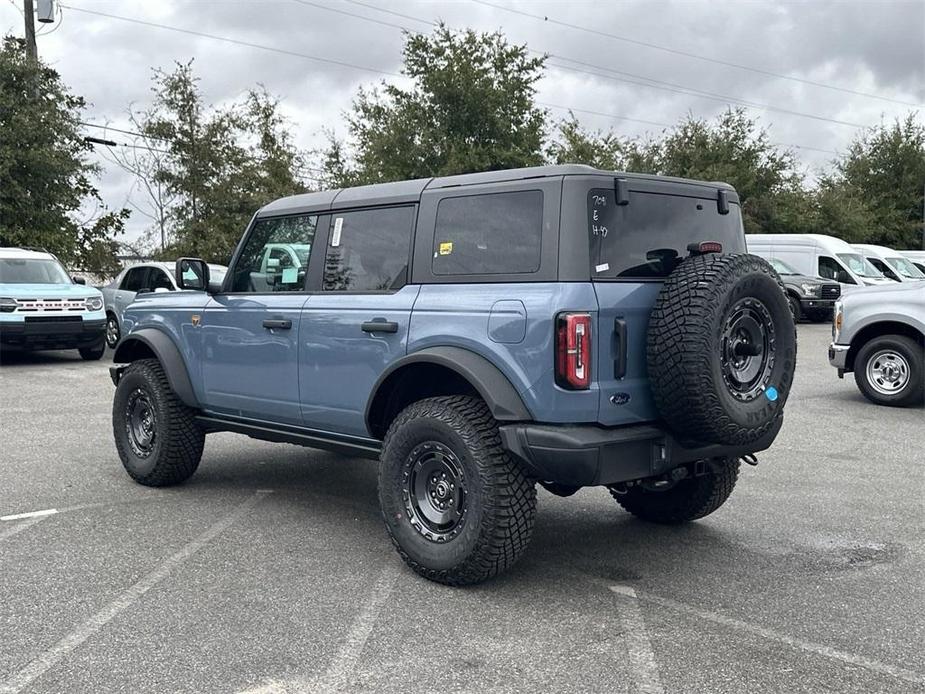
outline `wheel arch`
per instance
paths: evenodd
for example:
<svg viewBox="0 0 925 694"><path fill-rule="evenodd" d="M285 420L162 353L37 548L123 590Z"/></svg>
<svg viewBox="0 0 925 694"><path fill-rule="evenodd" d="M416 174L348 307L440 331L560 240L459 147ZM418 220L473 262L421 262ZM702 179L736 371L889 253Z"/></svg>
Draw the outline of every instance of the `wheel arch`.
<svg viewBox="0 0 925 694"><path fill-rule="evenodd" d="M123 364L146 358L156 358L163 367L171 388L182 402L190 407L199 408L199 404L183 357L173 340L165 332L152 328L144 328L124 337L117 346L113 358L114 363Z"/></svg>
<svg viewBox="0 0 925 694"><path fill-rule="evenodd" d="M533 419L517 391L506 376L492 363L480 355L462 348L445 346L427 348L405 356L394 363L382 374L374 385L366 407L365 418L368 431L376 438L383 438L391 421L405 406L417 400L438 395L469 394L478 396L485 402L494 418L499 421L528 421Z"/></svg>
<svg viewBox="0 0 925 694"><path fill-rule="evenodd" d="M855 362L857 355L864 346L873 339L888 335L900 335L908 337L914 340L920 345L925 347L925 335L910 324L892 320L872 323L863 327L853 336L846 359L845 370L851 373L855 368Z"/></svg>

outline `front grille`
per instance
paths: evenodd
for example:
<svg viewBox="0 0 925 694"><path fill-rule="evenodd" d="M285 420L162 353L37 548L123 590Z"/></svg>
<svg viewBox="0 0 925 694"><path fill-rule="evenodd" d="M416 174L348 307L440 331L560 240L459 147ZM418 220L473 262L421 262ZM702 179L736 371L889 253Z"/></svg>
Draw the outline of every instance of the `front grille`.
<svg viewBox="0 0 925 694"><path fill-rule="evenodd" d="M824 284L821 289L820 296L822 299L831 300L839 299L841 292L841 287L837 284Z"/></svg>
<svg viewBox="0 0 925 694"><path fill-rule="evenodd" d="M58 315L54 316L26 316L24 319L26 323L82 323L83 321L82 317L78 316Z"/></svg>
<svg viewBox="0 0 925 694"><path fill-rule="evenodd" d="M67 313L82 312L86 311L86 299L55 298L31 298L29 299L18 299L18 305L15 312L22 313Z"/></svg>

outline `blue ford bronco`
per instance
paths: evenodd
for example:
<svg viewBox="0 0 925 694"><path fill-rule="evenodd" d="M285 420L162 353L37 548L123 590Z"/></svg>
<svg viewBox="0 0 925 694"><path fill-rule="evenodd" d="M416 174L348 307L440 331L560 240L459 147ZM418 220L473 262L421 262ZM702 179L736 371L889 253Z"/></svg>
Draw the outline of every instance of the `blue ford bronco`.
<svg viewBox="0 0 925 694"><path fill-rule="evenodd" d="M726 184L600 171L586 166L566 165L432 178L305 194L274 201L258 211L245 232L222 283L211 282L205 261L188 258L176 262L181 292L141 295L125 312L124 337L114 355L113 433L127 474L141 484L160 487L186 481L199 465L207 432L225 431L378 459L378 492L386 529L405 563L430 580L455 585L478 583L510 567L527 548L534 522L537 484L564 497L585 486L606 486L621 507L645 520L672 524L704 517L725 503L736 481L740 464L771 445L780 429L796 363L795 327L782 282L768 262L747 253L737 193ZM267 263L267 248L297 248L303 263Z"/></svg>

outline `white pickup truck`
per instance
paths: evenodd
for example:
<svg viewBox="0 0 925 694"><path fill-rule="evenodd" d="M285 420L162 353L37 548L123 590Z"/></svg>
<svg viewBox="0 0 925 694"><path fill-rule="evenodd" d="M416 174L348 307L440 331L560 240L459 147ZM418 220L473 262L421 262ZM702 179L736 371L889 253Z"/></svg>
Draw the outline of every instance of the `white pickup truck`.
<svg viewBox="0 0 925 694"><path fill-rule="evenodd" d="M847 372L853 372L858 387L863 395L876 404L901 407L921 405L925 399L925 281L861 289L845 294L836 302L833 319L833 340L828 350L829 363L837 369L840 378Z"/></svg>

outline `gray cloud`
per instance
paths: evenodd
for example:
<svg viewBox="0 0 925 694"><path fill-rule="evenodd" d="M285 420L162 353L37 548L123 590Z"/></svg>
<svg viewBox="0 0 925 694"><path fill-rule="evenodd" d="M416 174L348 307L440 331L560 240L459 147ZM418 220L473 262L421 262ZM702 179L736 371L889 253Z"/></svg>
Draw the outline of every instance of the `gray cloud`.
<svg viewBox="0 0 925 694"><path fill-rule="evenodd" d="M544 2L514 3L492 0L511 8L692 53L912 103L925 101L925 2L644 2ZM52 34L39 38L39 53L59 70L67 84L90 102L86 119L123 125L126 106L149 103L152 69L192 58L207 102L225 104L260 82L282 99L300 147L319 147L323 126L343 133L342 116L359 86L378 83L383 75L119 21L64 9L63 24ZM503 31L511 40L551 54L550 64L566 57L618 71L789 110L871 125L905 114L911 107L689 58L556 25L467 1L439 2L367 0L371 4L427 20L443 19L450 26ZM111 0L69 0L76 7L175 26L391 72L400 72L402 35L399 29L294 2L223 1L135 3ZM611 128L627 136L659 132L660 127L583 113L581 109L670 124L687 114L711 118L726 108L724 101L659 89L551 67L539 85L538 100L572 107L589 128ZM777 143L837 151L847 146L857 129L779 112L752 109ZM108 206L122 206L132 183L121 171L106 162L100 188ZM312 0L316 4L424 31L428 25L337 0ZM9 2L0 3L0 28L21 35L22 18ZM796 150L810 174L824 165L833 155L811 149ZM129 226L133 235L145 227L145 220L136 214ZM560 109L550 109L553 118L565 115Z"/></svg>

